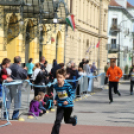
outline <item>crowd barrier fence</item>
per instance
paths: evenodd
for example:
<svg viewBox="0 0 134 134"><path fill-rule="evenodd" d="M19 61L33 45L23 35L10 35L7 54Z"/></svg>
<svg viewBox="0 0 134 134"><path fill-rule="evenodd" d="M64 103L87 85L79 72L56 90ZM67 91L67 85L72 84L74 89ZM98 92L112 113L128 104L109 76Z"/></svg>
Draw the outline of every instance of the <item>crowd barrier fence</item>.
<svg viewBox="0 0 134 134"><path fill-rule="evenodd" d="M3 84L2 84L2 108L1 108L1 120L5 119L5 117L4 117L4 113L6 113L7 116L6 116L6 121L7 121L7 123L3 125L0 126L0 127L6 126L6 125L12 124L9 122L10 116L12 110L13 111L13 110L26 110L27 112L24 112L19 115L21 116L22 114L28 114L29 113L29 104L30 104L30 90L31 90L31 86L33 86L33 87L50 87L51 85L53 85L57 83L57 80L55 79L54 82L51 83L48 83L47 85L35 85L35 84L33 84L29 80L23 80L22 82L21 80L16 80L12 82L7 83L7 82L3 82ZM99 74L98 76L93 76L93 74L90 75L89 76L81 76L78 79L75 80L66 80L67 82L77 82L78 85L76 90L76 97L83 97L85 95L93 91L94 85L96 86L98 84L98 87L100 87L103 88L103 85L104 85L104 77L105 77L105 74L104 73ZM16 100L14 99L16 96L12 96L12 95L18 95L18 99L22 100L20 101L21 103L20 104L16 104ZM13 103L12 103L12 105L11 104L8 104L8 101L11 101L12 102L12 99L14 103L14 106ZM53 99L55 98L56 93L54 89L53 94L54 94ZM77 94L77 90L79 85L79 94ZM11 93L11 91L13 90L12 88L14 88L14 91L13 91L12 95L10 93ZM9 93L12 97L8 97ZM17 86L20 86L20 88L18 89ZM95 78L97 78L96 82L95 82Z"/></svg>

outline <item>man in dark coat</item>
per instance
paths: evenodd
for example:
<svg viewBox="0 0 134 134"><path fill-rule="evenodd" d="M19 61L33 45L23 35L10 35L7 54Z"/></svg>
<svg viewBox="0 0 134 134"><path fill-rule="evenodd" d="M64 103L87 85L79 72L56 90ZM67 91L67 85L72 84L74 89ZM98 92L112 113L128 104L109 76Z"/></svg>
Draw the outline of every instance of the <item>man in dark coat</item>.
<svg viewBox="0 0 134 134"><path fill-rule="evenodd" d="M79 67L83 69L83 66L85 62L85 58L83 58L81 64L80 62Z"/></svg>
<svg viewBox="0 0 134 134"><path fill-rule="evenodd" d="M53 78L56 78L56 72L59 68L60 69L64 68L64 63L61 63L59 64L53 68L51 70L51 74Z"/></svg>

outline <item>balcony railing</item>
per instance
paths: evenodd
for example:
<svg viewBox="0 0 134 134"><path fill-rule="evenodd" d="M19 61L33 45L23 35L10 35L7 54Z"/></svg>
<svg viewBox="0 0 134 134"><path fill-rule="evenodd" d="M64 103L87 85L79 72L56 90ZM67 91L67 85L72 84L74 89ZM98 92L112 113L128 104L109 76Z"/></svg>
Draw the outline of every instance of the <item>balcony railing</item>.
<svg viewBox="0 0 134 134"><path fill-rule="evenodd" d="M116 52L120 51L119 50L119 45L117 44L109 44L109 48L108 46L109 50L109 51Z"/></svg>
<svg viewBox="0 0 134 134"><path fill-rule="evenodd" d="M120 27L116 24L112 24L110 28L111 31L114 32L120 32Z"/></svg>

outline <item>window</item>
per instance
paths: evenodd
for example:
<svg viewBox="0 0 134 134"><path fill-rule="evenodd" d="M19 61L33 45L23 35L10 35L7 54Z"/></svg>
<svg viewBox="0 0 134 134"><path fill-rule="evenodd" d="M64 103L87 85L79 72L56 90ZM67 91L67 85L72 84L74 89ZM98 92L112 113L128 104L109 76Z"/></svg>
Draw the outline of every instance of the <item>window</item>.
<svg viewBox="0 0 134 134"><path fill-rule="evenodd" d="M116 43L116 39L111 39L111 47L112 49L117 48Z"/></svg>
<svg viewBox="0 0 134 134"><path fill-rule="evenodd" d="M112 25L117 25L117 18L113 18L112 21Z"/></svg>
<svg viewBox="0 0 134 134"><path fill-rule="evenodd" d="M70 0L70 13L73 13L73 0Z"/></svg>

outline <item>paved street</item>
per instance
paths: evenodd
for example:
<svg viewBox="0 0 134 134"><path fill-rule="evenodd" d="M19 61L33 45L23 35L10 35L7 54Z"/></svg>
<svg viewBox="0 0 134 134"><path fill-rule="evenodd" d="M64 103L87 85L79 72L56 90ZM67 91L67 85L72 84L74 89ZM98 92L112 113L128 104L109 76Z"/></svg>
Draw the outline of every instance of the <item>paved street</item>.
<svg viewBox="0 0 134 134"><path fill-rule="evenodd" d="M134 106L133 104L134 100L134 96L130 96L129 93L129 85L127 84L120 84L119 88L121 92L122 96L120 97L116 95L114 95L114 102L113 104L109 104L108 95L108 91L109 90L105 89L102 91L98 92L87 98L77 102L75 102L75 105L73 115L77 115L78 117L78 125L77 127L73 127L70 125L63 125L61 129L61 134L73 134L77 133L82 134L90 134L88 133L95 134L121 134L119 133L126 134L132 134L134 131ZM54 122L55 116L55 111L54 113L50 112L52 113L47 114L42 117L39 117L38 120L34 119L30 120L26 118L26 123L19 122L19 123L15 121L12 126L5 127L1 128L0 133L4 132L4 134L18 134L18 132L21 131L19 134L25 134L23 133L28 134L41 133L50 134L53 122ZM14 130L13 129L15 130L11 133L10 129L11 130Z"/></svg>

